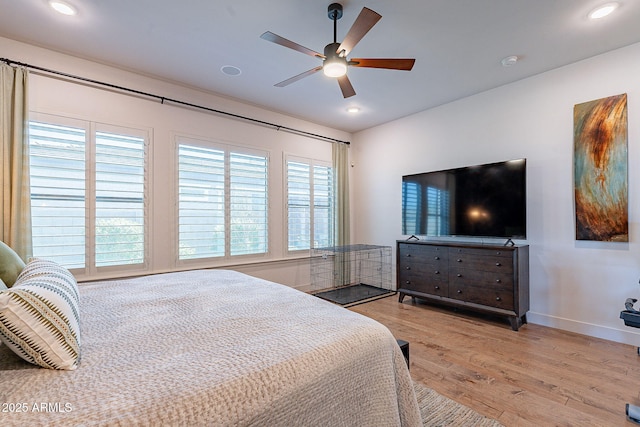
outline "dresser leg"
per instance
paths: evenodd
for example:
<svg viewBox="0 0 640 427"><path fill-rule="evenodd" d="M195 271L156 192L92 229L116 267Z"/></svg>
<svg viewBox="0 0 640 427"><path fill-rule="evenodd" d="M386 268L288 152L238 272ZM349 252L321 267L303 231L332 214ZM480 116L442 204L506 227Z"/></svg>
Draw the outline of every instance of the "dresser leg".
<svg viewBox="0 0 640 427"><path fill-rule="evenodd" d="M513 331L518 331L519 327L522 326L522 318L520 317L510 317L509 319Z"/></svg>
<svg viewBox="0 0 640 427"><path fill-rule="evenodd" d="M399 294L399 300L398 298L399 303L402 303L405 296L406 295L401 292L397 293Z"/></svg>

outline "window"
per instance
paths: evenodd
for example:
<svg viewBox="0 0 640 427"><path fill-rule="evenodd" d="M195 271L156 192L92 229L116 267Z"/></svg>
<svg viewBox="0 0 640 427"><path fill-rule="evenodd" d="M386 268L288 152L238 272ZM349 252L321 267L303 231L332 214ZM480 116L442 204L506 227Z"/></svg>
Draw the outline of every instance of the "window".
<svg viewBox="0 0 640 427"><path fill-rule="evenodd" d="M179 170L179 258L184 259L220 257L225 255L225 151L180 144L178 148Z"/></svg>
<svg viewBox="0 0 640 427"><path fill-rule="evenodd" d="M68 268L84 268L86 263L85 208L86 178L86 155L85 151L86 129L38 122L30 122L29 131L33 254L37 257L51 259Z"/></svg>
<svg viewBox="0 0 640 427"><path fill-rule="evenodd" d="M334 233L334 208L333 185L333 171L331 167L310 160L288 159L286 163L287 197L287 238L289 251L308 250L312 248L332 246Z"/></svg>
<svg viewBox="0 0 640 427"><path fill-rule="evenodd" d="M97 267L131 264L140 264L144 262L145 213L144 204L144 138L104 132L95 132L95 162L96 166L95 179L95 250Z"/></svg>
<svg viewBox="0 0 640 427"><path fill-rule="evenodd" d="M179 259L183 260L231 256L264 254L268 252L268 199L267 195L268 159L267 154L234 147L214 147L206 142L192 141L180 138L178 145L178 211Z"/></svg>
<svg viewBox="0 0 640 427"><path fill-rule="evenodd" d="M326 166L314 165L313 171L314 171L313 179L314 184L313 191L314 211L313 209L314 227L313 231L314 241L314 247L324 247L333 246L334 238L334 217L333 176L333 168Z"/></svg>
<svg viewBox="0 0 640 427"><path fill-rule="evenodd" d="M44 120L34 120L29 123L29 130L33 249L34 256L51 259L70 269L92 270L103 267L134 265L139 266L145 262L146 221L145 204L146 155L147 137L144 131L111 127L104 125L47 116L43 116Z"/></svg>
<svg viewBox="0 0 640 427"><path fill-rule="evenodd" d="M230 255L238 255L267 253L267 157L230 152L229 157L229 167L230 223Z"/></svg>

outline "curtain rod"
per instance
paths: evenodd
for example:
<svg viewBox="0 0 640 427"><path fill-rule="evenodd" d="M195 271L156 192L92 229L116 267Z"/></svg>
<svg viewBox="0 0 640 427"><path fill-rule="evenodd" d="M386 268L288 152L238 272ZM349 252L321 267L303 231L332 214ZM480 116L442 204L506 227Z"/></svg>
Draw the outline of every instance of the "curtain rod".
<svg viewBox="0 0 640 427"><path fill-rule="evenodd" d="M168 102L178 105L199 109L218 114L274 128L279 131L282 130L299 135L327 141L334 143L343 143L349 145L350 141L345 141L277 124L233 113L223 111L183 101L162 96L129 88L108 83L62 72L41 67L5 58L0 58L0 62L4 62L8 65L15 65L35 70L89 83L139 95L159 100L161 104Z"/></svg>

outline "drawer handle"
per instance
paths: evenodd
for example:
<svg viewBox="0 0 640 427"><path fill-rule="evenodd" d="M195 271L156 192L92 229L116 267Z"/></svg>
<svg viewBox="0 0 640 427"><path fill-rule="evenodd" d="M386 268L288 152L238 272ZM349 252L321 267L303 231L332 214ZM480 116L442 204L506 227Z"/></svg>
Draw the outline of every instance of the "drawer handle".
<svg viewBox="0 0 640 427"><path fill-rule="evenodd" d="M495 283L496 282L497 283L501 283L501 279L496 279Z"/></svg>
<svg viewBox="0 0 640 427"><path fill-rule="evenodd" d="M408 279L405 283L408 285L411 283Z"/></svg>
<svg viewBox="0 0 640 427"><path fill-rule="evenodd" d="M408 266L407 265L406 270L411 270L411 268L412 267Z"/></svg>
<svg viewBox="0 0 640 427"><path fill-rule="evenodd" d="M462 277L462 274L458 273L457 276L458 277Z"/></svg>
<svg viewBox="0 0 640 427"><path fill-rule="evenodd" d="M496 301L501 301L501 299L498 295L496 298Z"/></svg>
<svg viewBox="0 0 640 427"><path fill-rule="evenodd" d="M495 266L496 265L497 266L501 266L501 263L500 262L496 262Z"/></svg>
<svg viewBox="0 0 640 427"><path fill-rule="evenodd" d="M455 261L459 262L462 262L462 259L458 259Z"/></svg>
<svg viewBox="0 0 640 427"><path fill-rule="evenodd" d="M434 288L435 290L439 290L441 288L439 286L435 286Z"/></svg>
<svg viewBox="0 0 640 427"><path fill-rule="evenodd" d="M437 270L433 273L437 274L440 274L440 271Z"/></svg>
<svg viewBox="0 0 640 427"><path fill-rule="evenodd" d="M441 258L439 256L435 256L434 258L435 260L439 260Z"/></svg>
<svg viewBox="0 0 640 427"><path fill-rule="evenodd" d="M462 294L462 290L457 290L458 295L459 294Z"/></svg>
<svg viewBox="0 0 640 427"><path fill-rule="evenodd" d="M406 257L411 257L411 254L406 254Z"/></svg>

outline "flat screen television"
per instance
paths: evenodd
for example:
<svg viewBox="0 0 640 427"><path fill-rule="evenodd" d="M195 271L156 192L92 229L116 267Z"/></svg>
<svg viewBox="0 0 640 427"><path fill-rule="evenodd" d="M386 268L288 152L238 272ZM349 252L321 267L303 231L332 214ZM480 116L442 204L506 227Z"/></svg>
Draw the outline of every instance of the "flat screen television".
<svg viewBox="0 0 640 427"><path fill-rule="evenodd" d="M463 236L526 239L526 158L508 161L402 176L402 231L404 235L427 236Z"/></svg>

